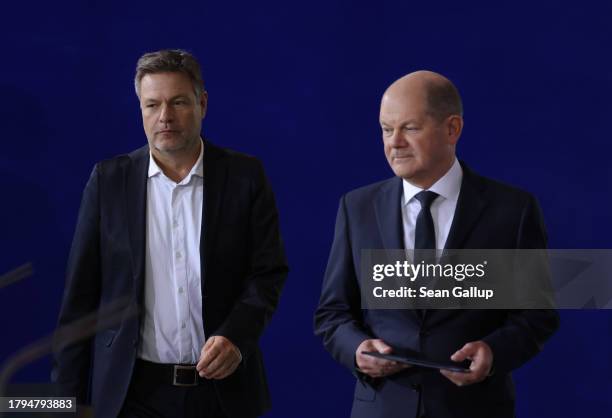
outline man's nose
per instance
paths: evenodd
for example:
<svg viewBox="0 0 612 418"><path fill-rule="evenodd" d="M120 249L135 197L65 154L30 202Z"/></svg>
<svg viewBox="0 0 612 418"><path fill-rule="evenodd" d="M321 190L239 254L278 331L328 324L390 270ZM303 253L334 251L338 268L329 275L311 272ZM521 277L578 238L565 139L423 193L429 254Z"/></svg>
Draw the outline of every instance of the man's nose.
<svg viewBox="0 0 612 418"><path fill-rule="evenodd" d="M403 146L407 143L406 142L404 138L401 134L401 130L399 129L395 129L391 134L388 139L389 144L395 147L399 147Z"/></svg>
<svg viewBox="0 0 612 418"><path fill-rule="evenodd" d="M164 103L161 107L159 121L162 123L168 123L173 121L173 112L171 106L169 106L165 104Z"/></svg>

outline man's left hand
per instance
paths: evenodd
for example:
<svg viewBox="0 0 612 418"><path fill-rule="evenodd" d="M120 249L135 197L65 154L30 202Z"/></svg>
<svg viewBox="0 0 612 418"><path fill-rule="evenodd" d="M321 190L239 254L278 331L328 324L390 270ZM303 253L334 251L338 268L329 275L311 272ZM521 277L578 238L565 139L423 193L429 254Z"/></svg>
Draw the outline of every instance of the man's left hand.
<svg viewBox="0 0 612 418"><path fill-rule="evenodd" d="M460 362L467 359L471 360L470 371L466 373L458 372L454 372L447 370L440 370L441 373L451 381L458 386L464 386L480 382L484 380L490 374L493 362L493 353L488 344L482 341L474 341L466 344L459 350L454 353L451 357L452 361Z"/></svg>
<svg viewBox="0 0 612 418"><path fill-rule="evenodd" d="M200 359L196 366L196 370L198 371L200 376L209 379L222 379L230 375L236 370L242 359L239 349L228 339L222 336L217 335L209 338L205 343L201 351Z"/></svg>

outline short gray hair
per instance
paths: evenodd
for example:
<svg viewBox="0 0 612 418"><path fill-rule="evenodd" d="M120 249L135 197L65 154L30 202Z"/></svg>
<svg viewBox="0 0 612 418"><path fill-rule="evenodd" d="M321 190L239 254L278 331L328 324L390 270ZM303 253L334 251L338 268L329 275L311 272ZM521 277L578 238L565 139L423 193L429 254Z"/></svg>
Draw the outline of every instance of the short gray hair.
<svg viewBox="0 0 612 418"><path fill-rule="evenodd" d="M191 79L196 97L199 99L204 89L204 83L201 72L200 65L194 55L184 50L178 49L166 49L153 52L146 53L140 57L137 63L135 79L134 81L136 94L140 97L140 84L143 77L148 74L168 72L179 72L187 75Z"/></svg>

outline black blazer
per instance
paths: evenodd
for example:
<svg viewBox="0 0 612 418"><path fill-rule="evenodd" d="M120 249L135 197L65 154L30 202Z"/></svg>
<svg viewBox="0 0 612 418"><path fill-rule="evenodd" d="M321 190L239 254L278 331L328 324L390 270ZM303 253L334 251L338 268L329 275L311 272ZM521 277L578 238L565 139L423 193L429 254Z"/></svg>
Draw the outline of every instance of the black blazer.
<svg viewBox="0 0 612 418"><path fill-rule="evenodd" d="M558 316L555 311L449 310L427 310L423 320L413 310L362 310L360 299L360 253L362 249L404 249L401 210L402 180L396 177L355 190L342 197L336 221L335 234L323 283L321 299L315 314L315 333L322 337L326 348L336 360L352 371L359 379L356 383L352 414L353 418L403 418L416 416L420 396L427 417L501 418L514 416L514 389L510 372L532 358L558 327ZM535 199L528 193L477 175L462 164L464 174L456 210L446 245L446 249L491 249L546 248L546 236L539 207ZM370 338L381 338L395 348L419 351L431 358L448 360L451 355L469 341L483 340L489 344L494 354L494 375L480 383L464 387L457 387L438 372L413 369L382 379L371 380L355 372L355 351L362 341Z"/></svg>
<svg viewBox="0 0 612 418"><path fill-rule="evenodd" d="M204 197L202 230L200 243L204 329L206 336L223 335L237 345L244 359L232 376L214 382L223 407L231 416L260 415L271 406L258 340L276 307L288 270L279 231L278 218L273 193L259 161L255 158L217 147L205 140L204 163ZM132 306L141 306L143 300L146 218L146 200L149 147L145 146L127 155L123 155L98 163L94 168L84 192L68 264L66 285L58 325L68 324L109 304L121 297L128 297ZM139 342L140 317L132 316L86 340L57 351L52 378L65 396L77 396L79 403L92 403L97 417L115 417L119 412L128 390Z"/></svg>

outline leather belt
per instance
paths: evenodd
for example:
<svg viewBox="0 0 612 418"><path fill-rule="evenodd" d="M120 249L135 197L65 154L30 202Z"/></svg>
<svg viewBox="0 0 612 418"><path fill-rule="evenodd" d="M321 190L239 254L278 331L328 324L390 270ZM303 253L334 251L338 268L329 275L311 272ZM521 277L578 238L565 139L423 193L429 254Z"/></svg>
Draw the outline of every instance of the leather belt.
<svg viewBox="0 0 612 418"><path fill-rule="evenodd" d="M198 373L195 365L185 364L160 364L147 361L137 358L135 366L135 373L138 377L159 383L182 387L191 387L201 385L213 384L210 380L201 378Z"/></svg>

